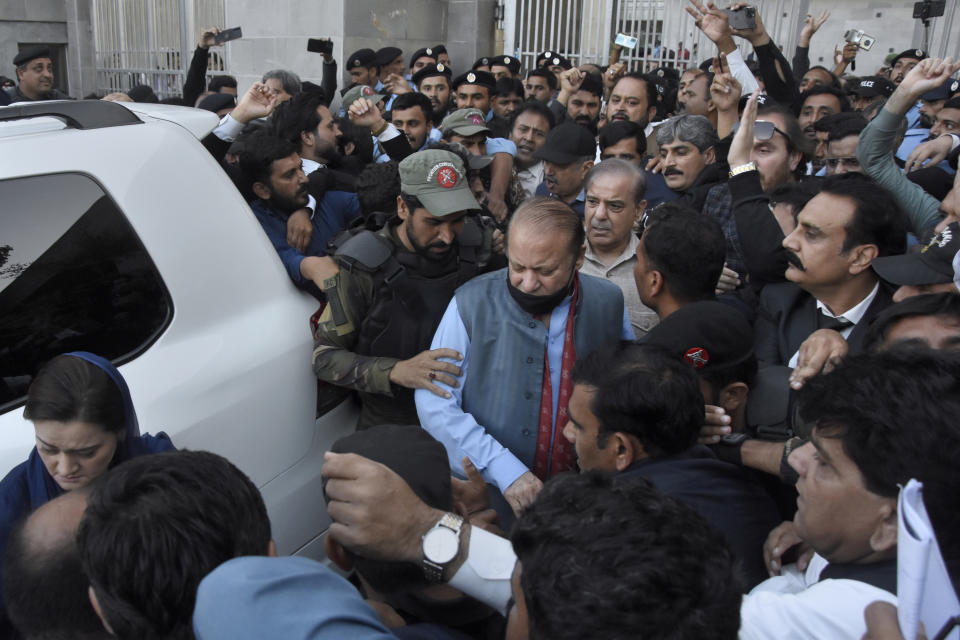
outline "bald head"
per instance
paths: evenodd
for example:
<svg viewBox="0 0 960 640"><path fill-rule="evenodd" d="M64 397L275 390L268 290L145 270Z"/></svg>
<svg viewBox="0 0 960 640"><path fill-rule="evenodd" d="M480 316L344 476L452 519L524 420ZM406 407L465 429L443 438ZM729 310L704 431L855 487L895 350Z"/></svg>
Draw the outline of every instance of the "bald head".
<svg viewBox="0 0 960 640"><path fill-rule="evenodd" d="M87 505L88 489L79 489L65 494L41 506L12 531L3 561L3 592L6 609L13 624L25 638L36 640L71 638L94 640L110 638L90 604L88 596L88 582L82 569L75 541L77 530Z"/></svg>
<svg viewBox="0 0 960 640"><path fill-rule="evenodd" d="M585 241L585 233L582 220L569 206L557 198L539 197L523 203L516 211L510 221L508 229L508 246L510 236L530 232L543 236L557 234L566 241L564 245L572 257L578 256ZM559 243L556 248L563 249Z"/></svg>
<svg viewBox="0 0 960 640"><path fill-rule="evenodd" d="M74 544L77 530L86 508L89 491L84 489L68 492L38 508L26 520L23 531L25 550L28 554L40 555L51 552L57 552Z"/></svg>

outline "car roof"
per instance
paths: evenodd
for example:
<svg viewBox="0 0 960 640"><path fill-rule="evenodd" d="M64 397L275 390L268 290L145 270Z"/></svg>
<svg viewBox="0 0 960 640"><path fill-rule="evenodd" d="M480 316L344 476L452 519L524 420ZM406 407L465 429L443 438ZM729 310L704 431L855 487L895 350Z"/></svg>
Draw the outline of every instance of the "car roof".
<svg viewBox="0 0 960 640"><path fill-rule="evenodd" d="M67 128L87 130L140 124L153 121L166 121L179 125L198 139L202 139L216 127L219 121L214 113L198 109L169 105L141 103L114 102L95 100L50 101L19 103L0 108L0 137L4 137Z"/></svg>

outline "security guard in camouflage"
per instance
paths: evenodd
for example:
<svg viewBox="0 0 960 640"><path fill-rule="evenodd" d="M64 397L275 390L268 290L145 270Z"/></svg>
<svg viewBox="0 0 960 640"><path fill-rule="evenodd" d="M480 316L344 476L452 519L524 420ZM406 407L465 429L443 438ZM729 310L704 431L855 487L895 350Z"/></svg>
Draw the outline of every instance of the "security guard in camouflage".
<svg viewBox="0 0 960 640"><path fill-rule="evenodd" d="M340 273L324 282L328 303L321 316L315 334L313 369L321 381L357 390L362 406L358 429L383 424L419 424L412 389L424 388L444 397L449 393L435 384L436 380L453 386L460 367L439 358L461 360L461 355L449 349L429 350L433 334L456 288L471 278L491 268L493 225L474 215L480 208L470 190L463 161L456 154L443 150L426 150L411 155L400 163L401 193L397 201L397 215L378 231L348 232L336 240Z"/></svg>

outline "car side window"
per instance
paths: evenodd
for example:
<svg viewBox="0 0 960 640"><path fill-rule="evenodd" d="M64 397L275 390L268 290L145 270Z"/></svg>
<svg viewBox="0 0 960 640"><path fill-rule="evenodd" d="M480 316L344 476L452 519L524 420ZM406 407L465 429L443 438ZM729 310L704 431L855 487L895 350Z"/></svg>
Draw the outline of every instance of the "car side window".
<svg viewBox="0 0 960 640"><path fill-rule="evenodd" d="M69 173L0 180L0 301L0 414L22 403L33 376L44 362L61 353L77 350L91 351L118 363L128 361L147 348L160 335L172 317L172 301L150 257L120 209L94 180L83 174Z"/></svg>

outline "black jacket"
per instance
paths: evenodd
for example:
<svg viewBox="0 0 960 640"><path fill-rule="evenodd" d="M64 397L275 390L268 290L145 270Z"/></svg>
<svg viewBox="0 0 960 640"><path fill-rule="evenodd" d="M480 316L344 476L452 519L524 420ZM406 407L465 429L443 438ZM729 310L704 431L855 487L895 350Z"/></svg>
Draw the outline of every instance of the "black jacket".
<svg viewBox="0 0 960 640"><path fill-rule="evenodd" d="M766 286L761 294L759 311L755 324L755 353L761 366L774 365L786 365L806 338L816 331L818 311L815 298L793 282L783 282ZM893 286L881 280L877 294L864 315L853 328L847 339L851 355L862 351L864 338L870 324L877 314L892 304Z"/></svg>
<svg viewBox="0 0 960 640"><path fill-rule="evenodd" d="M696 445L684 453L664 458L648 458L635 462L622 473L622 477L641 477L651 482L660 492L684 503L696 511L725 536L736 557L741 561L748 590L768 577L763 561L762 546L769 532L780 523L779 512L771 497L753 476L743 468L721 461L704 445Z"/></svg>

